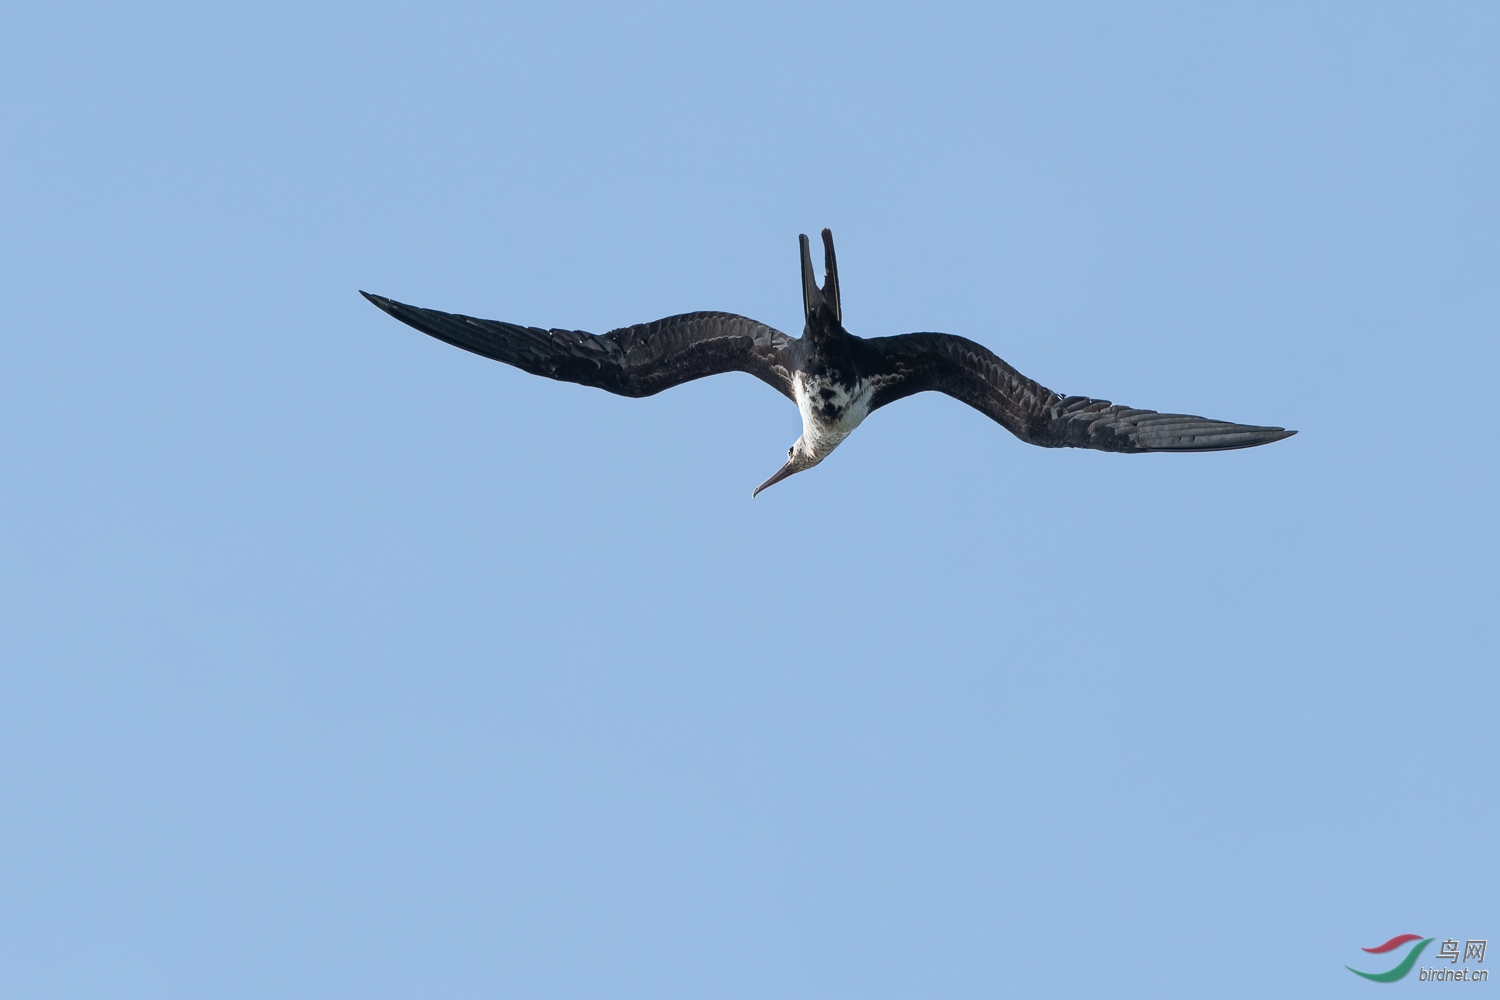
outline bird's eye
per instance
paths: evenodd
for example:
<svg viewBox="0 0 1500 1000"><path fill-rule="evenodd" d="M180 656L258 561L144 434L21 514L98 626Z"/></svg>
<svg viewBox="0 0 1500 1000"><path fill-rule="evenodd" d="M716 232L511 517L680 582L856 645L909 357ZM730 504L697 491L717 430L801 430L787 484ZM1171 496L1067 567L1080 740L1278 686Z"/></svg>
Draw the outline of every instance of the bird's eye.
<svg viewBox="0 0 1500 1000"><path fill-rule="evenodd" d="M788 457L789 459L793 456L794 448L789 447L788 452Z"/></svg>

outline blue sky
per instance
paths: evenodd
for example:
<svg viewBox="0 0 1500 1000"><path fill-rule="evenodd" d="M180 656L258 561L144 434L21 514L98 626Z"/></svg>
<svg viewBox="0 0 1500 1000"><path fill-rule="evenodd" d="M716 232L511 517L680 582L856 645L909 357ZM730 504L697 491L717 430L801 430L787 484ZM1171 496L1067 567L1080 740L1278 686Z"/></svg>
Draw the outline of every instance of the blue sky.
<svg viewBox="0 0 1500 1000"><path fill-rule="evenodd" d="M469 997L1354 996L1381 989L1343 970L1390 936L1498 937L1494 415L1500 311L1500 18L1492 4L587 7L33 4L0 14L0 463L0 992L17 996ZM1134 457L1029 448L954 400L926 394L880 412L819 468L750 499L800 430L795 409L750 376L725 375L640 401L534 378L436 343L378 313L356 288L457 312L596 331L694 309L727 309L800 333L796 234L836 232L847 326L866 336L935 329L975 338L1055 390L1301 431L1286 443L1240 453Z"/></svg>

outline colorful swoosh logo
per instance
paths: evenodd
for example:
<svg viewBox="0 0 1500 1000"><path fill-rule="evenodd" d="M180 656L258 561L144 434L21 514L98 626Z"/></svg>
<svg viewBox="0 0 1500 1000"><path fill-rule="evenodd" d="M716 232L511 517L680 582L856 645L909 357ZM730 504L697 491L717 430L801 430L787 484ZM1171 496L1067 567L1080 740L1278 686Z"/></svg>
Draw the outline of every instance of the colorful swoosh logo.
<svg viewBox="0 0 1500 1000"><path fill-rule="evenodd" d="M1419 941L1398 965L1385 973L1368 973L1345 966L1352 972L1367 979L1377 982L1393 982L1401 979L1409 973L1423 950L1434 939L1430 938L1420 939L1418 935L1408 934L1395 937L1383 944L1373 948L1365 948L1361 950L1372 953L1383 953L1391 951L1403 944L1415 940Z"/></svg>
<svg viewBox="0 0 1500 1000"><path fill-rule="evenodd" d="M1390 951L1399 946L1413 940L1419 940L1422 935L1414 934L1403 934L1392 938L1388 941L1376 947L1370 948L1363 948L1362 950L1369 953L1384 953Z"/></svg>

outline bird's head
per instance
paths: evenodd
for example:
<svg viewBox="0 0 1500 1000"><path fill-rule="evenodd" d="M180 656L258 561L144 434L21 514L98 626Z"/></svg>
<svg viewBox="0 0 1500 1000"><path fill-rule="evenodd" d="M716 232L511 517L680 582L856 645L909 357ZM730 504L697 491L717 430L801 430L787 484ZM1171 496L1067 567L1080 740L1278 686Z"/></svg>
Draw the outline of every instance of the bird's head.
<svg viewBox="0 0 1500 1000"><path fill-rule="evenodd" d="M752 498L760 492L792 475L817 465L822 459L815 456L800 436L788 450L787 460L783 467L753 491Z"/></svg>

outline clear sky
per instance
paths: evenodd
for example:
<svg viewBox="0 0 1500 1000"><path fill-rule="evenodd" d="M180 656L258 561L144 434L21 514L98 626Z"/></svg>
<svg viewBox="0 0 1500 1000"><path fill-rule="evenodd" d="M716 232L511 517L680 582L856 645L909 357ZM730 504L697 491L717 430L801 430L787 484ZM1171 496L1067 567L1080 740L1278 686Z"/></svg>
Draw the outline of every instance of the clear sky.
<svg viewBox="0 0 1500 1000"><path fill-rule="evenodd" d="M1390 964L1360 951L1398 934L1498 939L1496 400L1500 380L1500 11L1491 3L1027 6L261 4L11 4L0 16L0 990L15 997L461 997L1366 996L1383 989L1344 970ZM1030 448L958 402L930 393L878 412L827 463L751 499L801 429L793 406L748 375L724 375L639 401L528 376L428 339L367 305L357 288L456 312L595 332L693 309L733 310L800 334L796 238L829 225L838 237L846 325L863 336L934 329L975 338L1055 390L1302 432L1253 452L1135 457Z"/></svg>

